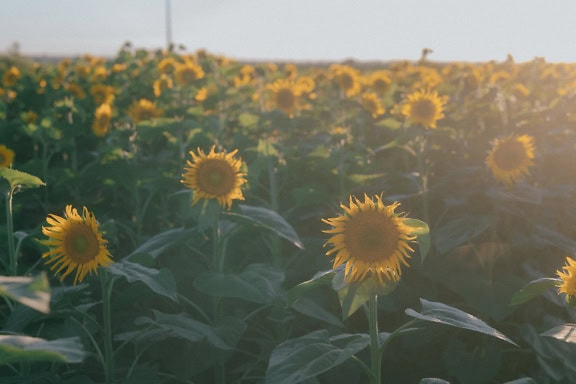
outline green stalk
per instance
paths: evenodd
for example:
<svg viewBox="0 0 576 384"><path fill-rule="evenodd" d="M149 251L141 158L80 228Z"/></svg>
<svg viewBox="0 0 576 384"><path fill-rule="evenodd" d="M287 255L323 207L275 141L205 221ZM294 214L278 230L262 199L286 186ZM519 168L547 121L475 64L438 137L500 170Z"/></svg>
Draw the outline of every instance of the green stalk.
<svg viewBox="0 0 576 384"><path fill-rule="evenodd" d="M215 221L213 227L213 263L214 267L218 273L222 273L224 270L224 264L222 260L221 247L221 239L219 225L219 211L216 215ZM225 376L226 378L224 362L217 364L214 372L216 384L225 384L226 380L225 381ZM219 307L220 299L216 297L214 300L214 321L217 321L220 316L220 309Z"/></svg>
<svg viewBox="0 0 576 384"><path fill-rule="evenodd" d="M14 237L13 212L13 195L14 191L12 187L10 187L7 193L6 198L6 215L8 248L9 254L9 259L10 275L14 276L17 275L17 257L15 248Z"/></svg>
<svg viewBox="0 0 576 384"><path fill-rule="evenodd" d="M368 318L370 338L371 368L370 382L373 384L381 384L381 352L379 344L378 329L377 295L372 295L368 303Z"/></svg>
<svg viewBox="0 0 576 384"><path fill-rule="evenodd" d="M102 298L103 304L103 327L104 333L103 337L104 347L104 360L105 382L107 384L114 384L114 356L112 342L111 311L111 293L113 284L113 280L110 279L106 271L101 271L100 275L101 277Z"/></svg>

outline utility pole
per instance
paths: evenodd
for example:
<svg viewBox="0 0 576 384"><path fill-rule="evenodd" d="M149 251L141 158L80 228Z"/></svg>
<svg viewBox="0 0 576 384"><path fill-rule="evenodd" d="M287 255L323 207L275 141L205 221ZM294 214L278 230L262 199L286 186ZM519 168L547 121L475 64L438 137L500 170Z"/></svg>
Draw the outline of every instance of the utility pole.
<svg viewBox="0 0 576 384"><path fill-rule="evenodd" d="M166 37L167 49L170 50L172 45L172 31L171 10L171 2L170 0L166 0L165 2L166 6Z"/></svg>

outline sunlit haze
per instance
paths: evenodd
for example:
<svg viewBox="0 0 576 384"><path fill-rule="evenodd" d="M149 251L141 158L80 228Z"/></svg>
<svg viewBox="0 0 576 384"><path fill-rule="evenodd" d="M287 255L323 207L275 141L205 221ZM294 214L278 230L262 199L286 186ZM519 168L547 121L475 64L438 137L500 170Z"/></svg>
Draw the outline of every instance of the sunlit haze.
<svg viewBox="0 0 576 384"><path fill-rule="evenodd" d="M573 20L576 9L576 2L564 0L498 0L469 1L463 0L405 0L401 1L363 0L171 0L172 42L184 45L189 52L205 47L209 52L239 59L284 60L375 60L418 59L423 48L433 49L430 59L441 61L475 61L504 60L509 53L519 62L543 56L548 62L576 62L576 51L573 47L576 25ZM73 55L85 53L112 57L127 40L138 48L154 49L166 47L166 0L52 0L0 0L0 52L8 52L17 42L21 53L37 55Z"/></svg>

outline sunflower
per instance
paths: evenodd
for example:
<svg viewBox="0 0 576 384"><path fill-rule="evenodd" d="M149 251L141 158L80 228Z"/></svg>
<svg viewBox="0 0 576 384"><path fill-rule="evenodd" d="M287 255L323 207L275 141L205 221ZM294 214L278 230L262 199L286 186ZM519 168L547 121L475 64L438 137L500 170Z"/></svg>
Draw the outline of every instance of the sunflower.
<svg viewBox="0 0 576 384"><path fill-rule="evenodd" d="M421 90L408 95L407 101L403 106L400 112L414 123L420 124L426 128L436 128L436 122L444 117L443 111L445 102L443 98L439 97L436 91L427 91Z"/></svg>
<svg viewBox="0 0 576 384"><path fill-rule="evenodd" d="M187 62L181 64L177 64L175 68L174 74L176 82L181 85L188 85L192 84L196 81L204 77L205 74L202 67L190 61L185 61Z"/></svg>
<svg viewBox="0 0 576 384"><path fill-rule="evenodd" d="M161 74L160 78L156 79L153 84L153 90L155 97L159 97L163 92L164 90L173 88L173 83L172 79L165 74Z"/></svg>
<svg viewBox="0 0 576 384"><path fill-rule="evenodd" d="M90 93L92 96L96 105L98 105L106 103L111 104L114 99L116 90L113 86L98 84L90 87Z"/></svg>
<svg viewBox="0 0 576 384"><path fill-rule="evenodd" d="M108 132L110 125L111 118L112 114L112 110L110 105L106 103L102 104L96 109L94 121L92 127L92 131L96 137L104 137Z"/></svg>
<svg viewBox="0 0 576 384"><path fill-rule="evenodd" d="M348 282L362 281L374 275L383 283L390 281L399 281L402 272L401 265L408 266L407 260L413 250L408 243L415 240L409 227L404 224L405 219L402 214L393 212L401 204L397 202L387 206L382 201L380 197L376 196L372 199L365 194L363 203L355 197L350 196L349 207L340 204L345 213L335 218L323 219L321 220L334 228L322 231L333 235L324 245L330 245L334 247L325 253L329 256L334 253L333 269L345 264L345 277Z"/></svg>
<svg viewBox="0 0 576 384"><path fill-rule="evenodd" d="M141 99L133 102L129 109L127 113L132 119L135 124L145 120L149 120L153 118L160 117L163 113L163 111L157 108L155 103L149 100L145 99Z"/></svg>
<svg viewBox="0 0 576 384"><path fill-rule="evenodd" d="M166 57L159 62L157 66L158 71L162 74L172 74L174 71L176 67L176 62L174 58L170 57Z"/></svg>
<svg viewBox="0 0 576 384"><path fill-rule="evenodd" d="M391 82L388 72L384 71L376 71L371 73L367 81L370 88L371 88L376 92L381 95L385 93L389 89Z"/></svg>
<svg viewBox="0 0 576 384"><path fill-rule="evenodd" d="M354 96L359 93L361 89L360 74L356 69L346 65L340 65L337 64L330 66L329 71L332 79L338 86L343 93L348 97Z"/></svg>
<svg viewBox="0 0 576 384"><path fill-rule="evenodd" d="M74 83L71 83L66 86L66 90L76 98L79 99L83 99L86 97L86 93L84 91L78 84Z"/></svg>
<svg viewBox="0 0 576 384"><path fill-rule="evenodd" d="M244 177L246 174L241 171L242 161L233 157L237 152L237 149L229 153L215 153L215 146L213 146L207 156L201 149L197 150L197 154L192 151L189 151L193 161L187 160L182 177L181 182L187 187L194 191L193 205L197 203L200 199L216 199L220 206L230 209L233 200L245 200L240 187L246 182Z"/></svg>
<svg viewBox="0 0 576 384"><path fill-rule="evenodd" d="M510 185L522 179L529 174L529 168L534 165L533 161L534 157L534 140L532 136L526 135L511 135L504 138L499 138L493 141L491 150L486 159L486 164L495 178L505 184Z"/></svg>
<svg viewBox="0 0 576 384"><path fill-rule="evenodd" d="M385 113L385 108L382 106L377 94L374 92L369 92L362 95L362 105L366 111L370 112L373 118L377 118Z"/></svg>
<svg viewBox="0 0 576 384"><path fill-rule="evenodd" d="M273 105L290 117L293 117L295 112L300 109L299 100L301 93L301 89L299 85L293 81L284 79L278 79L273 83L268 85L268 89L272 91L273 97L272 96Z"/></svg>
<svg viewBox="0 0 576 384"><path fill-rule="evenodd" d="M558 293L564 293L568 296L576 296L576 261L569 257L566 258L567 264L563 267L563 271L557 271L557 274L561 281L560 285L558 287Z"/></svg>
<svg viewBox="0 0 576 384"><path fill-rule="evenodd" d="M4 145L0 145L0 167L9 167L12 163L15 155L14 151L10 149Z"/></svg>
<svg viewBox="0 0 576 384"><path fill-rule="evenodd" d="M21 76L21 72L20 71L17 67L13 66L12 66L4 73L3 80L3 85L7 87L11 87L15 85Z"/></svg>
<svg viewBox="0 0 576 384"><path fill-rule="evenodd" d="M64 217L51 214L45 219L50 226L42 227L42 233L49 238L40 242L51 249L42 255L49 267L58 274L62 273L60 277L62 280L71 273L75 271L74 285L82 281L88 273L97 272L98 266L106 266L112 263L111 256L106 246L107 242L99 230L99 225L95 217L87 208L83 206L83 214L79 215L76 209L68 204L65 209Z"/></svg>

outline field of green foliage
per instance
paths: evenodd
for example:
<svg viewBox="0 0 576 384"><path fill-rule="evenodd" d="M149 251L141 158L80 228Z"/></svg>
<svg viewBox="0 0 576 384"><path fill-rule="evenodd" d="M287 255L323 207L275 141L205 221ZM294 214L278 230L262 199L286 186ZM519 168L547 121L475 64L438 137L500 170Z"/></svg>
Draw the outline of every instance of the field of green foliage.
<svg viewBox="0 0 576 384"><path fill-rule="evenodd" d="M480 63L391 62L385 63L244 63L206 52L136 50L127 43L111 60L88 55L47 63L10 55L0 58L0 264L0 383L137 384L217 383L316 384L388 383L543 384L576 382L576 227L576 64L549 63L542 59L517 64L513 59Z"/></svg>

